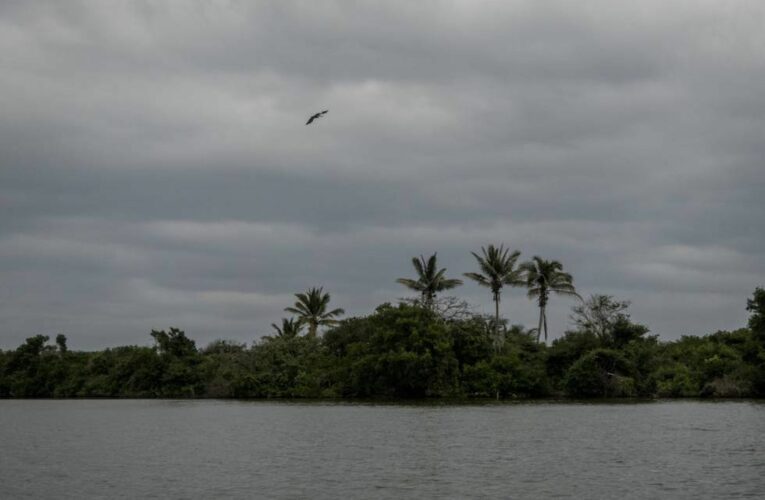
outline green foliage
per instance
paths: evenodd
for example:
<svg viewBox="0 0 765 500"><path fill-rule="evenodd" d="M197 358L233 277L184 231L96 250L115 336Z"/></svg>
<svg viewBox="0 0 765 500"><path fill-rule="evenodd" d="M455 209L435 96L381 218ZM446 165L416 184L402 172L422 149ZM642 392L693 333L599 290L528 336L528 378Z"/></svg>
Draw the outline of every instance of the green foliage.
<svg viewBox="0 0 765 500"><path fill-rule="evenodd" d="M7 387L8 395L15 397L44 397L51 392L57 373L57 362L47 362L54 354L54 348L45 345L50 338L41 334L28 338L15 352L11 353L5 367L6 379L2 385Z"/></svg>
<svg viewBox="0 0 765 500"><path fill-rule="evenodd" d="M475 316L468 321L452 325L455 352L461 369L462 393L470 397L505 398L528 397L541 397L550 394L545 365L546 357L545 349L536 342L532 334L517 325L506 331L498 347L494 338L494 320Z"/></svg>
<svg viewBox="0 0 765 500"><path fill-rule="evenodd" d="M283 323L274 337L264 337L252 346L218 339L200 351L184 331L175 328L151 331L154 346L125 346L94 352L69 351L66 337L60 333L52 344L44 334L30 337L15 350L0 351L0 397L209 397L232 398L415 398L438 397L507 398L557 396L592 397L765 397L765 349L762 327L765 293L759 287L748 302L749 328L718 332L701 337L686 336L674 342L660 342L645 326L632 322L624 304L608 298L573 308L587 314L602 305L606 313L597 321L574 321L579 328L546 345L536 342L537 333L516 325L506 329L503 319L500 337L495 334L496 318L472 314L459 303L458 314L444 314L440 309L408 304L379 306L371 315L332 322L322 338L290 332L297 322ZM325 316L329 296L314 288L315 293L301 294L309 306L313 294Z"/></svg>
<svg viewBox="0 0 765 500"><path fill-rule="evenodd" d="M479 266L481 273L470 272L463 274L481 286L491 289L492 297L495 304L495 320L494 324L495 336L498 335L500 323L499 306L501 291L504 286L524 286L526 282L523 275L523 270L514 266L521 253L517 250L510 253L510 249L505 249L503 245L496 247L490 243L487 248L481 247L482 255L471 252Z"/></svg>
<svg viewBox="0 0 765 500"><path fill-rule="evenodd" d="M574 363L568 370L565 377L565 386L568 394L575 397L629 397L637 395L634 377L634 368L622 353L616 350L599 348L587 353Z"/></svg>
<svg viewBox="0 0 765 500"><path fill-rule="evenodd" d="M611 334L610 343L617 348L623 348L632 342L640 339L649 332L649 329L643 325L632 323L627 316L622 316L617 319L611 330Z"/></svg>
<svg viewBox="0 0 765 500"><path fill-rule="evenodd" d="M696 397L699 393L698 385L694 380L691 371L686 365L679 363L661 367L654 373L654 378L656 385L656 394L660 397Z"/></svg>
<svg viewBox="0 0 765 500"><path fill-rule="evenodd" d="M564 336L553 341L551 346L547 349L547 371L551 384L556 390L560 391L564 389L564 378L569 367L575 362L589 352L594 350L602 346L602 341L596 334L588 331L577 331L573 332L566 332Z"/></svg>
<svg viewBox="0 0 765 500"><path fill-rule="evenodd" d="M246 350L246 345L242 343L221 339L209 343L202 351L202 354L210 356L214 355L239 354Z"/></svg>
<svg viewBox="0 0 765 500"><path fill-rule="evenodd" d="M332 310L328 310L328 306L330 299L329 293L324 293L322 287L317 288L311 288L307 292L294 294L297 299L293 307L288 307L284 310L297 315L300 324L307 324L309 328L308 336L312 337L316 337L319 326L331 326L337 324L336 317L344 314L344 310L340 308Z"/></svg>
<svg viewBox="0 0 765 500"><path fill-rule="evenodd" d="M629 301L618 301L607 295L594 295L585 301L572 307L572 321L580 330L566 333L564 337L553 342L548 359L548 371L559 389L563 387L568 394L580 397L606 397L614 395L625 396L650 396L656 393L657 383L654 374L657 367L658 341L656 337L645 337L649 330L643 325L632 322L627 312ZM619 353L618 363L612 360L623 371L618 373L607 369L604 351ZM593 358L595 351L599 352L598 357ZM625 367L629 367L628 373L624 372Z"/></svg>
<svg viewBox="0 0 765 500"><path fill-rule="evenodd" d="M141 397L178 396L168 387L163 386L170 381L165 379L162 360L155 350L147 347L125 346L94 353L87 360L87 364L83 367L86 375L80 384L76 384L72 389L76 390L75 394L70 395L93 397Z"/></svg>
<svg viewBox="0 0 765 500"><path fill-rule="evenodd" d="M274 324L271 325L275 332L277 337L283 337L290 338L298 336L301 332L302 328L302 324L298 319L297 321L292 318L282 318L282 322L281 326Z"/></svg>
<svg viewBox="0 0 765 500"><path fill-rule="evenodd" d="M747 300L747 311L753 312L749 319L748 326L758 339L765 340L765 289L757 287L753 295L753 298Z"/></svg>
<svg viewBox="0 0 765 500"><path fill-rule="evenodd" d="M521 270L526 273L526 278L528 290L528 297L532 299L536 298L540 310L539 321L537 329L537 341L544 330L545 342L548 335L546 308L549 299L549 295L553 292L560 295L569 295L579 297L573 284L573 279L570 274L563 272L561 263L554 260L549 261L534 255L531 261L524 263L520 266Z"/></svg>
<svg viewBox="0 0 765 500"><path fill-rule="evenodd" d="M314 337L306 336L304 337L278 337L266 340L253 348L251 355L250 376L240 380L236 391L238 397L285 398L327 397L334 395L325 390L328 385L326 376L321 368L323 355L320 341Z"/></svg>
<svg viewBox="0 0 765 500"><path fill-rule="evenodd" d="M454 288L462 284L462 281L458 279L449 279L445 277L446 268L438 269L437 262L437 254L434 253L427 261L422 255L419 259L414 256L412 263L417 273L417 279L401 278L397 279L396 282L405 286L410 289L420 293L422 304L431 309L433 308L433 304L435 297L438 292Z"/></svg>
<svg viewBox="0 0 765 500"><path fill-rule="evenodd" d="M60 353L65 354L68 350L67 344L67 340L66 336L62 334L58 334L55 339L55 341L58 347Z"/></svg>
<svg viewBox="0 0 765 500"><path fill-rule="evenodd" d="M464 367L476 364L484 360L488 360L493 354L495 349L494 326L493 321L488 321L484 318L479 316L474 316L462 321L454 322L450 325L453 342L453 348L456 359L460 369L464 369Z"/></svg>
<svg viewBox="0 0 765 500"><path fill-rule="evenodd" d="M752 298L747 300L747 311L751 312L748 324L749 329L751 332L751 338L741 347L742 353L742 357L749 367L748 379L751 385L751 392L761 397L765 396L765 289L757 287L754 292Z"/></svg>
<svg viewBox="0 0 765 500"><path fill-rule="evenodd" d="M724 397L761 395L758 384L759 377L758 364L759 352L754 336L750 330L745 329L732 332L720 332L704 337L683 336L679 341L667 344L663 348L660 356L658 373L662 375L658 379L661 388L662 377L666 379L667 367L683 367L680 372L683 383L683 395Z"/></svg>
<svg viewBox="0 0 765 500"><path fill-rule="evenodd" d="M655 395L657 390L657 382L654 374L659 367L659 359L660 345L656 336L642 337L648 330L643 326L630 323L627 329L633 331L636 335L625 343L617 343L621 351L632 367L635 391L636 395L642 397L650 397Z"/></svg>
<svg viewBox="0 0 765 500"><path fill-rule="evenodd" d="M248 397L247 389L251 372L249 368L251 355L246 346L240 343L224 340L216 340L202 350L203 360L200 366L203 375L204 385L204 395L208 397L220 398Z"/></svg>
<svg viewBox="0 0 765 500"><path fill-rule="evenodd" d="M160 354L180 358L191 356L197 353L195 342L185 336L185 331L170 327L169 332L162 330L152 330L151 335L155 340L157 349Z"/></svg>
<svg viewBox="0 0 765 500"><path fill-rule="evenodd" d="M605 344L615 344L614 333L618 322L630 318L626 312L630 303L626 301L619 301L608 295L591 295L588 299L572 307L571 320L579 330L593 333Z"/></svg>
<svg viewBox="0 0 765 500"><path fill-rule="evenodd" d="M159 355L159 391L162 396L173 397L195 397L203 391L203 383L200 370L196 369L202 360L194 341L186 337L185 332L175 328L170 328L168 332L153 330L150 335L156 340L156 348Z"/></svg>
<svg viewBox="0 0 765 500"><path fill-rule="evenodd" d="M499 397L541 397L546 396L550 393L549 382L546 376L545 361L546 361L545 350L537 345L536 341L529 336L524 339L510 335L507 339L499 353L492 358L491 365L495 372L498 383L497 391Z"/></svg>
<svg viewBox="0 0 765 500"><path fill-rule="evenodd" d="M339 377L337 383L341 394L349 396L426 397L456 395L458 388L457 378L458 364L453 349L453 340L447 325L428 309L402 304L397 307L387 305L379 306L373 315L355 323L360 332L359 336L348 335L346 331L333 337L331 354L344 353L337 363L345 369L336 373ZM342 343L342 339L350 340L352 343Z"/></svg>

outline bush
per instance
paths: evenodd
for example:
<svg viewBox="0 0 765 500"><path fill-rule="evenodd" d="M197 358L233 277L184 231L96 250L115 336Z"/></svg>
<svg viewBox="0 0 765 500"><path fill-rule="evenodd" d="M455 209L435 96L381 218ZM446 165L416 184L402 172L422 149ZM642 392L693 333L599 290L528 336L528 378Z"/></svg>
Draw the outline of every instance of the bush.
<svg viewBox="0 0 765 500"><path fill-rule="evenodd" d="M636 395L635 382L632 376L632 368L628 362L621 353L615 350L601 348L590 352L575 362L566 373L565 382L566 391L572 397L628 397Z"/></svg>

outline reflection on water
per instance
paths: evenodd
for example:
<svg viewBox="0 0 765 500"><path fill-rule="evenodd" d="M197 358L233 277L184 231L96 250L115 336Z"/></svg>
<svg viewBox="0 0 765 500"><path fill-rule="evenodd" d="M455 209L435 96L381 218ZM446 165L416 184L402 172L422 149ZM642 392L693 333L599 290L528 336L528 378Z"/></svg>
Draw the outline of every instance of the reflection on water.
<svg viewBox="0 0 765 500"><path fill-rule="evenodd" d="M0 498L326 498L508 498L719 498L760 497L765 491L765 404L754 402L667 402L636 404L558 404L434 405L283 403L217 401L92 400L86 401L0 401Z"/></svg>

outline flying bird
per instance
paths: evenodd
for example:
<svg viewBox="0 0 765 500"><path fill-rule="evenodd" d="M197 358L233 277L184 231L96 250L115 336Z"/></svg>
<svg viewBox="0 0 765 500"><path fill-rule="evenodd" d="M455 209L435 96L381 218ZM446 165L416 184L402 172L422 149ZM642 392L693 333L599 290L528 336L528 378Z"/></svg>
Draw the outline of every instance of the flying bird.
<svg viewBox="0 0 765 500"><path fill-rule="evenodd" d="M324 110L311 116L306 123L306 125L307 125L311 124L314 120L322 116L327 113L328 113L328 110Z"/></svg>

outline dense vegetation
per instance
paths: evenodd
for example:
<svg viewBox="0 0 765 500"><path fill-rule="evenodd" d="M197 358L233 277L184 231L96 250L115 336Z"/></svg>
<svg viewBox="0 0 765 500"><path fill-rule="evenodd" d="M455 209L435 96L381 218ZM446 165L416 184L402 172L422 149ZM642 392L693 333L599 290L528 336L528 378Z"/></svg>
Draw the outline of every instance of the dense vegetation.
<svg viewBox="0 0 765 500"><path fill-rule="evenodd" d="M537 342L538 331L517 326L507 327L502 319L473 315L463 302L449 298L438 299L424 287L423 301L381 306L368 316L334 320L341 310L326 311L329 297L318 288L300 295L294 309L300 316L297 320L285 319L281 326L274 325L275 335L263 338L250 347L231 341L217 341L200 350L182 330L152 331L154 347L124 346L97 352L75 352L68 350L66 337L59 334L51 345L47 336L35 335L13 351L0 352L0 397L222 397L245 398L355 398L378 397L403 398L446 397L510 398L559 396L588 397L765 397L765 290L758 288L746 306L750 316L747 328L662 343L628 315L628 304L606 296L593 296L572 308L572 322L576 327L548 345ZM484 274L497 302L500 296L491 285L491 276ZM329 327L322 336L316 335L317 327ZM429 265L423 258L422 270L427 276ZM302 324L308 325L309 333L301 336ZM439 276L433 261L431 277Z"/></svg>

